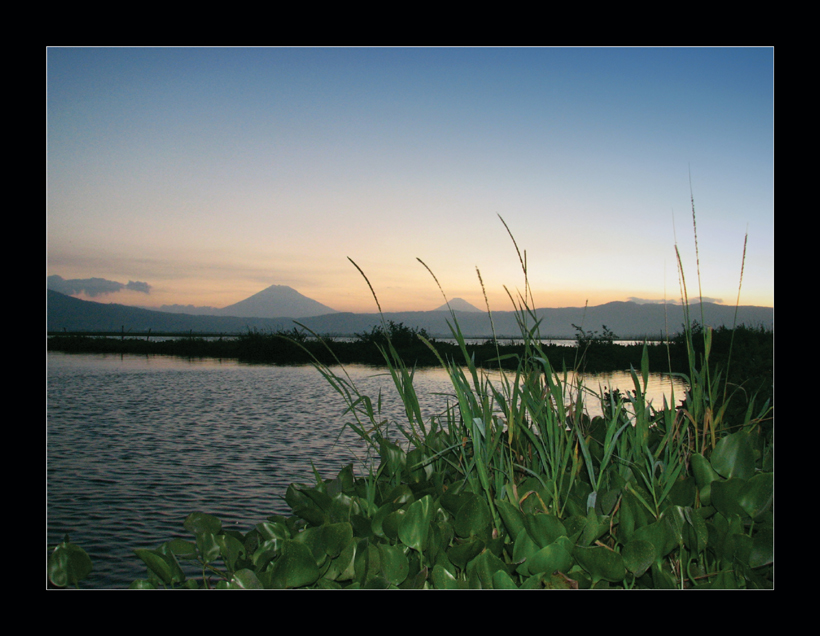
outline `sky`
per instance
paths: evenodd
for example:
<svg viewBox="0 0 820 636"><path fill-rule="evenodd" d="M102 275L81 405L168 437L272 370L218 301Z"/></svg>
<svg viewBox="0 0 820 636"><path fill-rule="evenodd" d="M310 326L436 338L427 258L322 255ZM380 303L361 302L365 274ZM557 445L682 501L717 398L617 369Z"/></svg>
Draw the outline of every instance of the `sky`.
<svg viewBox="0 0 820 636"><path fill-rule="evenodd" d="M47 48L46 274L68 280L102 279L107 292L77 291L79 298L149 307L174 304L225 307L273 285L286 285L338 311L377 312L369 281L383 311L433 310L445 302L431 269L448 299L460 297L483 309L509 310L526 283L517 249L526 254L527 278L537 307L579 307L615 301L681 301L678 251L689 298L736 304L774 307L773 48Z"/></svg>

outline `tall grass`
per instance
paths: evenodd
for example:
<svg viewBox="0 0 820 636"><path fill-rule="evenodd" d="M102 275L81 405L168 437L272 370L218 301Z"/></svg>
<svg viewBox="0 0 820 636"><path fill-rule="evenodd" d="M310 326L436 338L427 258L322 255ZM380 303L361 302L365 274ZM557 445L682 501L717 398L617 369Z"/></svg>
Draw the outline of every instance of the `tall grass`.
<svg viewBox="0 0 820 636"><path fill-rule="evenodd" d="M369 467L372 476L390 479L393 485L427 478L454 493L471 493L484 499L492 517L494 530L511 545L518 512L543 513L562 519L579 531L575 538L579 545L601 544L613 552L622 552L638 528L674 514L680 538L687 523L702 534L702 521L693 521L689 511L703 507L710 481L718 478L707 471L706 485L682 508L680 492L693 484L692 461L700 468L722 440L733 431L750 431L772 412L768 403L755 413L752 398L743 421L727 421L726 407L731 397L727 380L709 364L713 331L692 320L680 250L675 246L686 321L685 330L689 367L685 378L690 388L679 407L674 396L658 410L645 398L650 367L645 345L640 369L631 369L634 389L631 393L600 394L583 385L582 376L553 366L544 351L527 268L526 252L521 252L510 228L502 219L522 268L523 289L514 294L505 287L514 309L524 347L522 353L496 357L497 371L480 368L469 354L455 311L450 308L449 329L462 354L456 358L442 356L431 341L419 334L449 376L452 389L440 414L424 420L413 384L414 369L407 366L388 337L379 349L404 407L404 421L390 422L381 414L381 399L362 394L347 374L316 361L318 370L346 401L345 423L363 440L380 464ZM587 404L597 401L604 415L589 418ZM449 301L431 267L418 259L430 274L449 307ZM351 259L370 289L381 314L378 298L364 271ZM672 573L681 586L688 574L680 567ZM697 229L693 199L692 218L697 252ZM517 362L512 370L500 364L512 358ZM487 311L495 341L492 312L487 302ZM487 298L480 271L476 269L478 279ZM699 296L702 300L698 254ZM709 571L709 565L701 564L701 571Z"/></svg>

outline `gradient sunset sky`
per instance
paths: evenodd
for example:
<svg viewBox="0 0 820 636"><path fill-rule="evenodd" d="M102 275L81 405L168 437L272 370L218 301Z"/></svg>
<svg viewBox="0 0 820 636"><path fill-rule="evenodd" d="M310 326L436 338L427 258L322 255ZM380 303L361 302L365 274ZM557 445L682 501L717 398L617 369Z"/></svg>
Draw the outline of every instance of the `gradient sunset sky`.
<svg viewBox="0 0 820 636"><path fill-rule="evenodd" d="M224 307L274 284L286 285L339 311L376 312L369 287L347 257L354 259L372 282L384 311L433 310L444 301L418 256L433 270L449 298L461 297L484 309L479 267L493 311L512 309L505 290L522 289L523 277L515 248L498 216L502 215L528 259L530 284L538 307L592 306L615 300L680 300L675 241L680 250L690 297L699 294L689 188L695 199L703 297L732 305L737 300L745 233L749 233L740 304L774 306L773 48L48 48L47 53L47 275L148 283L151 293L125 289L92 300L154 307L171 304Z"/></svg>

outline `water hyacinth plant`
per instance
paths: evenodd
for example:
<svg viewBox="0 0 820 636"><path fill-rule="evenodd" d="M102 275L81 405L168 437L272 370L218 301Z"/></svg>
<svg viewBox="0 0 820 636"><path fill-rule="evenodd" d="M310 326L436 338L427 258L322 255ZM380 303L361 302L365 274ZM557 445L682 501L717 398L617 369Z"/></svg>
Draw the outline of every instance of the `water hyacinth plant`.
<svg viewBox="0 0 820 636"><path fill-rule="evenodd" d="M726 404L745 397L741 390L731 390L725 372L710 365L711 329L686 328L689 355L688 392L656 408L645 399L650 367L645 349L640 369L632 369L633 392L593 393L565 367L554 368L544 351L528 279L526 252L521 252L508 228L525 281L522 293L507 292L515 310L524 346L512 365L499 353L497 370L478 366L469 353L454 310L448 323L461 356L442 355L425 333L414 334L437 358L453 385L438 414L424 417L413 385L414 371L399 355L387 323L376 341L405 410L401 422L383 416L380 396L363 395L341 365L314 362L317 369L344 400L346 423L369 449L372 461L358 477L349 465L330 480L317 474L314 485L292 484L285 495L293 515L269 517L245 534L224 530L217 518L196 512L184 522L194 541L172 540L153 550L136 551L148 568L148 578L134 583L134 587L525 589L566 588L772 588L773 582L773 441L770 404L756 405L752 395L742 416L731 416ZM589 418L587 404L598 402L604 415ZM378 298L364 272L352 261L370 288L378 308ZM447 302L447 298L431 269L420 261L430 274ZM196 575L186 574L180 563L193 565Z"/></svg>

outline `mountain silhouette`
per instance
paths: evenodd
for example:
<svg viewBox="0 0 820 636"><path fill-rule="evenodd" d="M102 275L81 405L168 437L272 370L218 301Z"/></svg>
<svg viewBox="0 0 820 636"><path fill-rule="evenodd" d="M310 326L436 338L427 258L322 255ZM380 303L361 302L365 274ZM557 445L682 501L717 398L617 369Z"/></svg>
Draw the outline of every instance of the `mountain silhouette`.
<svg viewBox="0 0 820 636"><path fill-rule="evenodd" d="M434 311L448 311L451 309L455 311L474 312L479 312L483 311L461 298L454 298L449 301L449 308L447 303L435 309Z"/></svg>
<svg viewBox="0 0 820 636"><path fill-rule="evenodd" d="M301 318L319 316L338 312L331 308L303 295L291 287L283 285L272 285L244 300L215 311L215 315L241 317L270 318Z"/></svg>

